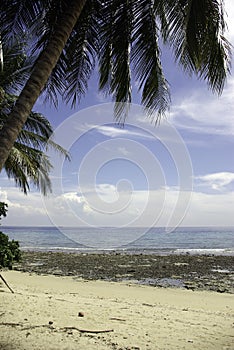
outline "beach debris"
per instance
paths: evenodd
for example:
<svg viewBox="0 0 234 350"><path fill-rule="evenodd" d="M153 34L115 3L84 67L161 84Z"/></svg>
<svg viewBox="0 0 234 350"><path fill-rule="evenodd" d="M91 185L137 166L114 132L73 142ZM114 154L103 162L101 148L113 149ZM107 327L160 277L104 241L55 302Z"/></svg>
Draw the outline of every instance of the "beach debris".
<svg viewBox="0 0 234 350"><path fill-rule="evenodd" d="M59 330L66 330L64 331L71 330L76 330L80 332L81 333L91 333L95 334L102 333L107 333L115 331L113 329L97 330L96 330L80 329L76 327L71 326L69 327L64 327Z"/></svg>
<svg viewBox="0 0 234 350"><path fill-rule="evenodd" d="M154 307L155 307L155 305L147 303L142 303L143 306Z"/></svg>
<svg viewBox="0 0 234 350"><path fill-rule="evenodd" d="M37 328L48 328L51 330L56 330L56 328L50 325L45 324L39 325L32 325L25 327L24 328L24 324L20 322L21 323L7 322L0 322L0 326L4 326L17 327L17 326L22 327L21 330L29 330ZM69 326L65 327L59 328L60 331L69 331L76 330L81 333L91 333L95 334L104 333L114 332L114 329L95 330L82 329L72 326Z"/></svg>
<svg viewBox="0 0 234 350"><path fill-rule="evenodd" d="M84 317L84 312L80 311L79 313L78 311L78 317Z"/></svg>
<svg viewBox="0 0 234 350"><path fill-rule="evenodd" d="M8 284L1 274L0 273L0 277L4 283L9 289L13 294L14 292L10 286Z"/></svg>
<svg viewBox="0 0 234 350"><path fill-rule="evenodd" d="M48 324L51 325L53 324L53 321L49 321Z"/></svg>
<svg viewBox="0 0 234 350"><path fill-rule="evenodd" d="M21 323L9 322L2 322L1 321L0 326L8 326L13 327L22 326L22 324Z"/></svg>
<svg viewBox="0 0 234 350"><path fill-rule="evenodd" d="M116 317L112 317L108 319L118 321L124 322L127 320L125 319L124 319Z"/></svg>

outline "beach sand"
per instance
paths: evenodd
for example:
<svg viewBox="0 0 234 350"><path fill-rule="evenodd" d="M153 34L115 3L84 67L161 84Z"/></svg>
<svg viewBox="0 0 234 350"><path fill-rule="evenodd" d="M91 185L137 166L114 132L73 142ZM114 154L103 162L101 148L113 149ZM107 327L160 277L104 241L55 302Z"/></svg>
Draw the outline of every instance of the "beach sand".
<svg viewBox="0 0 234 350"><path fill-rule="evenodd" d="M206 291L195 291L176 288L161 288L127 283L100 281L89 281L72 277L32 274L16 271L5 271L1 273L15 292L14 295L1 281L0 286L0 349L9 350L84 350L122 350L138 349L145 350L172 350L176 349L223 350L234 349L234 294L221 293Z"/></svg>

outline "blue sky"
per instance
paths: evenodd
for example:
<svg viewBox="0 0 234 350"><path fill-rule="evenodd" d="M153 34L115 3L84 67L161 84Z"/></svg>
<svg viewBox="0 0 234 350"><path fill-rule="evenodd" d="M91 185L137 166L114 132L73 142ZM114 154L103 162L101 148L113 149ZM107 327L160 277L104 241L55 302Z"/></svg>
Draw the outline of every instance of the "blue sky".
<svg viewBox="0 0 234 350"><path fill-rule="evenodd" d="M157 128L147 119L138 103L140 98L134 86L133 104L124 128L114 124L111 102L97 92L95 73L91 80L87 94L75 110L61 103L58 110L44 104L41 98L33 109L43 113L50 121L54 128L54 139L71 151L72 162L65 162L55 154L50 154L54 168L51 177L53 184L53 194L46 198L32 188L30 193L26 197L2 172L1 177L0 200L8 203L9 209L8 216L1 223L5 225L13 225L112 226L203 226L207 225L222 226L234 226L234 217L233 213L234 201L234 77L230 76L221 97L217 97L210 92L204 82L185 76L181 69L172 60L170 55L167 51L163 57L165 75L170 84L172 101L170 112ZM234 15L234 4L228 0L226 6L228 16L227 20L229 28L228 39L234 43L234 25L230 22Z"/></svg>

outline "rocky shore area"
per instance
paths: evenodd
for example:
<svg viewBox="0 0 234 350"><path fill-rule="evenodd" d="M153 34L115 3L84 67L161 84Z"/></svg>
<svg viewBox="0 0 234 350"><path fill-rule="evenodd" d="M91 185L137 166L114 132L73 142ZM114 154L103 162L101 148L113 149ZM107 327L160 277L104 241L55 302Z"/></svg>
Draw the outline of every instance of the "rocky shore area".
<svg viewBox="0 0 234 350"><path fill-rule="evenodd" d="M127 281L135 283L161 287L165 287L184 288L194 290L204 290L215 291L221 293L234 293L234 256L196 255L172 255L160 256L153 254L131 254L114 252L110 253L72 253L50 252L23 252L21 262L13 267L15 270L40 274L46 274L60 276L74 276L74 278L80 278L90 280Z"/></svg>

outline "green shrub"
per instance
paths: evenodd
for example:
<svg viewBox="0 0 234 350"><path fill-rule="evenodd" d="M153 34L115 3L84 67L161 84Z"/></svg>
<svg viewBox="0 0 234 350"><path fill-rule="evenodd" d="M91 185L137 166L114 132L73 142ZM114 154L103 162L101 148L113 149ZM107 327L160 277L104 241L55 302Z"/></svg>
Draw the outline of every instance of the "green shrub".
<svg viewBox="0 0 234 350"><path fill-rule="evenodd" d="M18 241L13 240L11 241L7 235L2 232L0 232L0 267L7 267L10 269L12 269L13 262L16 261L16 262L20 260L21 254ZM7 204L0 202L0 218L1 220L1 216L6 216L7 208Z"/></svg>
<svg viewBox="0 0 234 350"><path fill-rule="evenodd" d="M21 256L21 254L18 241L13 241L15 240L10 241L8 236L0 231L0 267L7 267L12 270L12 265L14 261L19 261Z"/></svg>

